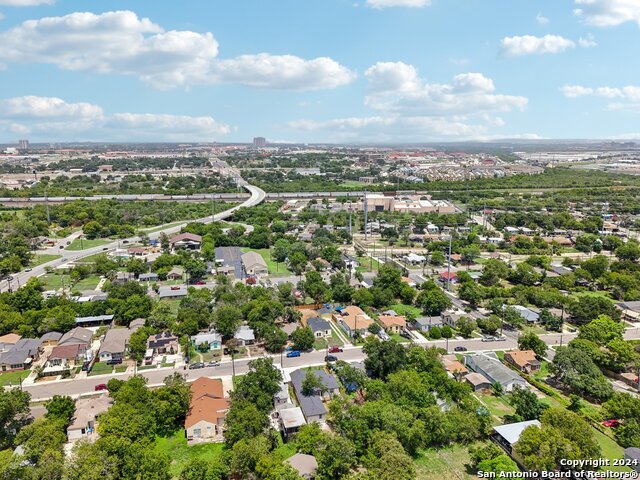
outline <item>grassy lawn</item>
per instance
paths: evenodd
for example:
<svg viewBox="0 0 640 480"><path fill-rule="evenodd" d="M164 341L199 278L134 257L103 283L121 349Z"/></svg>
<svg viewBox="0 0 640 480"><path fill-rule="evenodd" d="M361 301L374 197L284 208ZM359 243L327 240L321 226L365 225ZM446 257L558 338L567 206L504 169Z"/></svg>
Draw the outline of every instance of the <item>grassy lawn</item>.
<svg viewBox="0 0 640 480"><path fill-rule="evenodd" d="M86 257L85 256L82 260L83 263L95 263L99 258L103 256L107 256L107 253L96 253L96 254Z"/></svg>
<svg viewBox="0 0 640 480"><path fill-rule="evenodd" d="M394 310L398 315L403 316L409 316L418 317L422 315L422 310L416 307L402 304L393 304L386 309Z"/></svg>
<svg viewBox="0 0 640 480"><path fill-rule="evenodd" d="M498 418L500 420L498 422L494 422L494 424L500 424L504 423L504 415L513 415L515 411L507 401L506 397L498 397L488 394L478 395L478 397L487 407L493 416Z"/></svg>
<svg viewBox="0 0 640 480"><path fill-rule="evenodd" d="M620 459L624 458L623 448L620 446L612 439L595 429L594 430L595 438L601 449L601 458L610 459L612 465L614 459ZM630 471L630 468L625 466L610 466L601 468L601 470L622 471Z"/></svg>
<svg viewBox="0 0 640 480"><path fill-rule="evenodd" d="M126 365L119 365L115 367L115 372L118 373L125 373L128 368L128 366Z"/></svg>
<svg viewBox="0 0 640 480"><path fill-rule="evenodd" d="M81 290L95 290L100 281L100 277L97 275L91 275L86 278L81 280L74 285L74 289Z"/></svg>
<svg viewBox="0 0 640 480"><path fill-rule="evenodd" d="M74 239L70 245L66 247L66 250L75 251L84 250L104 245L110 243L110 240L97 239L93 240L85 239L79 240L81 239Z"/></svg>
<svg viewBox="0 0 640 480"><path fill-rule="evenodd" d="M456 480L478 478L468 466L471 462L466 446L456 445L449 448L436 450L432 449L420 451L418 456L414 460L417 475L416 480Z"/></svg>
<svg viewBox="0 0 640 480"><path fill-rule="evenodd" d="M198 458L209 461L219 458L222 454L224 446L222 443L204 443L191 446L187 446L187 441L184 435L184 430L178 430L172 437L157 437L155 447L156 451L167 454L171 460L169 472L172 478L177 478L185 465L191 458Z"/></svg>
<svg viewBox="0 0 640 480"><path fill-rule="evenodd" d="M186 222L174 222L172 223L158 226L140 229L141 232L149 233L153 233L168 228L177 226L182 224Z"/></svg>
<svg viewBox="0 0 640 480"><path fill-rule="evenodd" d="M379 270L380 265L377 260L367 256L357 257L357 262L358 260L359 266L355 268L357 272L370 272Z"/></svg>
<svg viewBox="0 0 640 480"><path fill-rule="evenodd" d="M137 367L137 370L140 371L154 369L158 368L155 366L157 365L145 365Z"/></svg>
<svg viewBox="0 0 640 480"><path fill-rule="evenodd" d="M46 254L43 254L39 255L35 255L29 265L31 267L33 267L41 265L52 261L61 258L61 255Z"/></svg>
<svg viewBox="0 0 640 480"><path fill-rule="evenodd" d="M52 274L46 274L38 278L43 282L45 290L56 290L62 288L64 283L64 287L69 287L71 281L69 275L50 273Z"/></svg>
<svg viewBox="0 0 640 480"><path fill-rule="evenodd" d="M542 361L539 370L532 375L539 380L542 380L546 378L550 375L549 367L550 363L546 361Z"/></svg>
<svg viewBox="0 0 640 480"><path fill-rule="evenodd" d="M30 374L30 370L20 370L22 371L9 372L0 374L0 387L15 385L20 385L20 380L26 378Z"/></svg>
<svg viewBox="0 0 640 480"><path fill-rule="evenodd" d="M523 328L523 333L533 333L537 335L541 335L549 333L544 327L536 325L532 326L527 326Z"/></svg>
<svg viewBox="0 0 640 480"><path fill-rule="evenodd" d="M113 369L113 366L109 365L108 365L104 362L96 362L88 376L92 376L112 373Z"/></svg>
<svg viewBox="0 0 640 480"><path fill-rule="evenodd" d="M406 343L410 342L410 340L403 337L398 334L394 334L396 333L390 335L390 338L400 343Z"/></svg>
<svg viewBox="0 0 640 480"><path fill-rule="evenodd" d="M269 249L259 249L241 248L242 252L245 253L251 251L253 251L261 255L267 265L269 274L272 275L290 275L294 273L287 269L286 263L278 263L271 257L271 253Z"/></svg>

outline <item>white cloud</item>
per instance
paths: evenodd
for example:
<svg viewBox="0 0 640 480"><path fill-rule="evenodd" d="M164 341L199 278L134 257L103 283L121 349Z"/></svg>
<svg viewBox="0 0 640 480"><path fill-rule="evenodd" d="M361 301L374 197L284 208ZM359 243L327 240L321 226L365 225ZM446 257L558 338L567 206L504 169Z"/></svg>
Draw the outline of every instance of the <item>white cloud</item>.
<svg viewBox="0 0 640 480"><path fill-rule="evenodd" d="M575 47L575 42L558 35L546 35L543 37L538 37L531 35L526 35L522 36L504 37L501 43L502 54L506 56L519 56L535 54L556 54Z"/></svg>
<svg viewBox="0 0 640 480"><path fill-rule="evenodd" d="M580 37L578 41L578 43L581 47L586 48L596 47L598 45L596 41L595 42L595 37L591 34L587 34L587 36L585 37Z"/></svg>
<svg viewBox="0 0 640 480"><path fill-rule="evenodd" d="M584 97L592 97L603 98L609 100L608 108L612 110L640 110L640 86L611 87L606 86L594 88L575 85L567 85L560 88L565 97L573 99Z"/></svg>
<svg viewBox="0 0 640 480"><path fill-rule="evenodd" d="M140 18L132 11L116 11L99 14L77 12L60 17L48 17L37 20L30 20L0 34L0 62L21 64L38 63L53 64L64 70L96 72L97 73L135 75L145 82L158 88L187 87L200 84L232 83L263 88L282 88L300 90L338 87L350 82L356 77L353 72L329 58L324 57L308 60L290 55L272 55L267 53L244 55L231 59L218 59L219 45L211 33L200 33L189 31L167 31L147 18Z"/></svg>
<svg viewBox="0 0 640 480"><path fill-rule="evenodd" d="M179 115L123 113L105 114L100 106L87 103L68 103L58 98L29 96L0 100L0 132L11 134L31 134L38 138L43 139L93 140L162 141L205 141L214 139L228 134L231 130L228 125L218 122L210 116L199 117Z"/></svg>
<svg viewBox="0 0 640 480"><path fill-rule="evenodd" d="M288 127L294 130L314 133L314 139L320 137L330 141L370 141L375 142L402 141L413 142L420 141L478 139L490 138L492 129L505 127L505 121L495 114L524 108L527 103L527 98L494 93L496 88L492 80L479 73L468 73L456 75L449 84L430 83L420 77L415 67L401 62L380 62L369 68L365 73L368 83L365 105L374 111L373 115L332 119L319 121L306 119L289 122Z"/></svg>
<svg viewBox="0 0 640 480"><path fill-rule="evenodd" d="M634 22L640 24L640 3L636 0L574 0L579 7L574 10L575 14L583 19L587 24L599 27L603 27L616 26L628 22Z"/></svg>
<svg viewBox="0 0 640 480"><path fill-rule="evenodd" d="M87 103L67 103L61 99L53 97L23 96L25 97L16 97L4 100L0 100L0 117L5 118L20 119L24 118L31 119L62 119L85 118L97 119L102 117L103 113L102 109L98 106Z"/></svg>
<svg viewBox="0 0 640 480"><path fill-rule="evenodd" d="M429 83L418 77L415 67L399 62L393 63L381 62L371 67L364 73L369 82L369 91L364 104L375 110L412 115L436 116L441 115L469 115L490 112L506 112L515 109L523 109L527 103L526 97L496 94L494 82L480 73L468 73L456 75L450 84Z"/></svg>
<svg viewBox="0 0 640 480"><path fill-rule="evenodd" d="M540 13L538 13L536 17L536 19L537 23L541 25L545 25L549 23L549 21L548 17L545 16Z"/></svg>
<svg viewBox="0 0 640 480"><path fill-rule="evenodd" d="M379 9L394 7L404 7L419 8L431 5L431 0L366 0L366 5L372 8Z"/></svg>
<svg viewBox="0 0 640 480"><path fill-rule="evenodd" d="M218 61L214 69L213 78L223 83L237 83L254 87L267 88L292 89L292 90L334 88L350 83L355 78L355 74L327 56L310 60L306 60L290 55L275 56L264 53L256 55L243 55L233 59Z"/></svg>
<svg viewBox="0 0 640 480"><path fill-rule="evenodd" d="M51 5L55 3L55 0L0 0L0 6L24 7L32 6L45 5Z"/></svg>

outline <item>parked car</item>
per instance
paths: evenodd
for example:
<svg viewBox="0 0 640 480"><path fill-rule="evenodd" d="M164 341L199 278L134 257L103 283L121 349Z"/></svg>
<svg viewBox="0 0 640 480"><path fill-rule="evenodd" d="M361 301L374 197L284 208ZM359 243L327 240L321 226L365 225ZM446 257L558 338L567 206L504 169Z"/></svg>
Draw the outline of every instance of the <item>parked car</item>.
<svg viewBox="0 0 640 480"><path fill-rule="evenodd" d="M298 350L293 350L288 352L287 351L286 357L289 358L295 357L299 357L301 356L301 352Z"/></svg>
<svg viewBox="0 0 640 480"><path fill-rule="evenodd" d="M401 330L399 334L402 337L408 339L412 339L412 338L411 334L407 331L405 330Z"/></svg>
<svg viewBox="0 0 640 480"><path fill-rule="evenodd" d="M88 371L90 366L90 362L87 361L83 363L81 370L84 371Z"/></svg>
<svg viewBox="0 0 640 480"><path fill-rule="evenodd" d="M102 247L102 251L107 251L108 249L108 247L104 247L103 249Z"/></svg>
<svg viewBox="0 0 640 480"><path fill-rule="evenodd" d="M343 351L343 349L337 346L333 346L328 349L329 354L330 353L342 353Z"/></svg>
<svg viewBox="0 0 640 480"><path fill-rule="evenodd" d="M504 336L499 336L501 337L497 337L496 336L495 341L505 341L508 339Z"/></svg>
<svg viewBox="0 0 640 480"><path fill-rule="evenodd" d="M26 267L25 272L29 272L32 271L32 268L27 268Z"/></svg>
<svg viewBox="0 0 640 480"><path fill-rule="evenodd" d="M457 351L462 352L467 351L467 348L463 346L456 346L454 349L454 351Z"/></svg>
<svg viewBox="0 0 640 480"><path fill-rule="evenodd" d="M127 244L130 242L127 240L123 240L122 242L123 244Z"/></svg>
<svg viewBox="0 0 640 480"><path fill-rule="evenodd" d="M328 363L335 362L339 359L336 356L332 355L327 355L324 357L324 361Z"/></svg>
<svg viewBox="0 0 640 480"><path fill-rule="evenodd" d="M484 337L482 338L482 342L492 342L496 340L494 337L488 336L489 337Z"/></svg>
<svg viewBox="0 0 640 480"><path fill-rule="evenodd" d="M202 362L196 362L189 365L189 369L200 369L205 367L205 364Z"/></svg>
<svg viewBox="0 0 640 480"><path fill-rule="evenodd" d="M224 355L230 355L232 352L232 350L226 347L224 347L223 351ZM234 355L235 354L239 353L239 349L235 348L233 350Z"/></svg>
<svg viewBox="0 0 640 480"><path fill-rule="evenodd" d="M200 280L195 282L195 285L206 285L206 281L202 280Z"/></svg>
<svg viewBox="0 0 640 480"><path fill-rule="evenodd" d="M111 365L122 364L123 361L122 358L113 358L105 362L108 364L106 365Z"/></svg>
<svg viewBox="0 0 640 480"><path fill-rule="evenodd" d="M208 367L216 367L220 365L220 362L218 361L208 361L210 362L206 362L205 366Z"/></svg>
<svg viewBox="0 0 640 480"><path fill-rule="evenodd" d="M99 384L94 387L94 391L100 391L107 390L107 384L106 384L102 383L104 384Z"/></svg>
<svg viewBox="0 0 640 480"><path fill-rule="evenodd" d="M606 427L617 427L622 423L618 420L614 419L610 419L602 422L602 425Z"/></svg>

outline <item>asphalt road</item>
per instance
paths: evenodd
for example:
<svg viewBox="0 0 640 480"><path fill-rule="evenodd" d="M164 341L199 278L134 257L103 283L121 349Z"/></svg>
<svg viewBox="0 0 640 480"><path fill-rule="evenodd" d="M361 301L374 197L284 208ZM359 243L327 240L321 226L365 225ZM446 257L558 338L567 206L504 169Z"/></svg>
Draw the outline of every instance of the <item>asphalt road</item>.
<svg viewBox="0 0 640 480"><path fill-rule="evenodd" d="M63 254L62 258L34 267L29 271L22 271L12 275L11 282L7 279L0 281L0 292L7 291L11 289L15 290L26 283L31 278L36 277L44 274L47 267L57 267L66 263L71 262L93 255L118 248L123 245L134 243L141 239L137 236L119 240L101 246L79 251L59 250L53 250L47 253L56 254ZM162 233L169 235L178 234L184 225L193 222L210 223L213 221L219 221L224 220L230 217L239 209L243 207L253 207L263 202L266 195L264 191L256 186L250 185L240 179L238 181L239 185L248 190L251 195L249 199L237 206L216 214L214 217L210 216L195 220L186 221L178 225L175 225L149 234L150 239L158 239Z"/></svg>
<svg viewBox="0 0 640 480"><path fill-rule="evenodd" d="M79 379L42 382L22 387L32 394L32 401L46 400L54 395L84 395L93 393L96 385L106 383L111 378L127 379L131 374L124 374L104 375ZM248 370L248 364L251 359L244 358L233 361L225 361L220 366L191 370L164 368L137 372L147 378L150 386L162 384L164 378L176 371L187 375L190 381L202 376L213 377L225 377L234 374L245 374ZM497 342L484 342L480 339L468 339L466 340L449 340L430 341L420 346L435 346L446 349L451 353L455 352L455 347L465 347L469 352L476 351L507 350L517 348L517 341L513 339ZM302 353L300 357L290 358L282 357L282 365L285 370L293 369L324 364L325 351L315 351L306 353ZM364 360L365 356L361 347L345 347L344 352L335 354L339 359L350 362ZM549 334L540 336L549 346L559 346L561 341L565 344L577 334ZM625 338L638 338L637 328L626 331ZM274 364L281 366L281 355L273 355Z"/></svg>

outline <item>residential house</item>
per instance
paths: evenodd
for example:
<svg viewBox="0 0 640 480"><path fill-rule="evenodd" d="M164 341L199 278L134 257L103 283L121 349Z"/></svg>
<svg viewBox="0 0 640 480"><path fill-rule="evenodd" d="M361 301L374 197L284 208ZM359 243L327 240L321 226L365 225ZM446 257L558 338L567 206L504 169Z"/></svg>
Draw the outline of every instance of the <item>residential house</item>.
<svg viewBox="0 0 640 480"><path fill-rule="evenodd" d="M215 247L215 259L219 274L220 273L224 273L228 275L232 275L237 279L242 279L244 274L242 262L242 250L238 247L235 246L231 247Z"/></svg>
<svg viewBox="0 0 640 480"><path fill-rule="evenodd" d="M105 337L101 344L98 356L98 361L105 362L123 360L129 352L129 341L132 334L135 330L131 330L130 328L112 328L105 333Z"/></svg>
<svg viewBox="0 0 640 480"><path fill-rule="evenodd" d="M404 261L413 265L421 265L425 263L427 259L425 256L419 255L412 252L407 255L404 256Z"/></svg>
<svg viewBox="0 0 640 480"><path fill-rule="evenodd" d="M519 369L519 370L528 374L538 371L540 368L540 363L537 359L535 353L531 350L513 350L515 351L506 352L504 356L504 360Z"/></svg>
<svg viewBox="0 0 640 480"><path fill-rule="evenodd" d="M188 287L185 285L165 285L159 287L158 296L161 300L171 300L182 299L188 295Z"/></svg>
<svg viewBox="0 0 640 480"><path fill-rule="evenodd" d="M153 354L176 354L179 350L178 338L173 334L169 332L162 332L149 337L147 341L147 349L153 351Z"/></svg>
<svg viewBox="0 0 640 480"><path fill-rule="evenodd" d="M505 450L509 455L513 456L513 447L518 441L523 431L527 428L533 426L540 428L542 424L537 420L532 420L528 421L520 422L497 426L494 427L493 432L490 437L495 442Z"/></svg>
<svg viewBox="0 0 640 480"><path fill-rule="evenodd" d="M0 372L6 372L24 370L30 368L32 363L32 358L29 353L29 350L15 348L0 354Z"/></svg>
<svg viewBox="0 0 640 480"><path fill-rule="evenodd" d="M196 347L197 350L202 351L220 350L222 347L222 337L219 333L214 330L211 330L207 332L200 332L196 335L191 337L192 344Z"/></svg>
<svg viewBox="0 0 640 480"><path fill-rule="evenodd" d="M357 268L360 264L356 257L353 256L343 252L342 256L342 260L344 263L347 270L353 270Z"/></svg>
<svg viewBox="0 0 640 480"><path fill-rule="evenodd" d="M468 369L459 361L455 355L445 355L442 360L443 365L449 374L453 375L464 375L469 373Z"/></svg>
<svg viewBox="0 0 640 480"><path fill-rule="evenodd" d="M465 375L464 380L469 383L473 390L476 391L484 390L488 390L492 388L492 382L480 373L472 372Z"/></svg>
<svg viewBox="0 0 640 480"><path fill-rule="evenodd" d="M267 275L268 273L268 267L264 259L260 254L256 252L252 251L245 253L241 256L241 260L243 268L245 273L250 276Z"/></svg>
<svg viewBox="0 0 640 480"><path fill-rule="evenodd" d="M315 478L318 465L316 458L314 456L300 453L297 453L287 459L286 462L297 471L300 476L306 480L309 480Z"/></svg>
<svg viewBox="0 0 640 480"><path fill-rule="evenodd" d="M225 397L222 381L218 379L212 379L205 377L200 377L193 382L190 386L191 394L191 398L189 410L185 420L185 435L188 441L197 440L221 441L222 437L225 419L230 406L230 402L229 398Z"/></svg>
<svg viewBox="0 0 640 480"><path fill-rule="evenodd" d="M455 272L441 272L439 275L439 279L441 283L445 285L449 283L455 284L458 280L457 273Z"/></svg>
<svg viewBox="0 0 640 480"><path fill-rule="evenodd" d="M75 324L80 327L99 326L109 324L113 321L114 315L97 315L99 316L76 317Z"/></svg>
<svg viewBox="0 0 640 480"><path fill-rule="evenodd" d="M174 251L180 249L196 250L200 250L202 243L202 236L190 233L182 233L175 236L170 239L170 243L171 247Z"/></svg>
<svg viewBox="0 0 640 480"><path fill-rule="evenodd" d="M167 274L167 279L175 281L176 280L182 280L184 277L184 268L179 266L174 266Z"/></svg>
<svg viewBox="0 0 640 480"><path fill-rule="evenodd" d="M342 309L337 313L333 315L334 319L349 336L354 336L357 331L361 335L365 335L369 326L373 324L374 322L362 309L356 306L349 306Z"/></svg>
<svg viewBox="0 0 640 480"><path fill-rule="evenodd" d="M300 324L296 322L291 322L293 323L288 323L280 324L280 329L288 336L286 337L290 339L293 332L299 328Z"/></svg>
<svg viewBox="0 0 640 480"><path fill-rule="evenodd" d="M75 343L73 344L63 345L59 345L53 348L48 358L43 371L43 375L58 375L67 370L70 370L83 364L87 357L87 344Z"/></svg>
<svg viewBox="0 0 640 480"><path fill-rule="evenodd" d="M331 327L329 322L319 317L312 317L307 320L307 326L311 329L313 333L315 338L330 338L332 335Z"/></svg>
<svg viewBox="0 0 640 480"><path fill-rule="evenodd" d="M131 272L124 272L121 271L117 272L115 277L113 281L114 284L123 284L129 281L134 281L135 279L135 274Z"/></svg>
<svg viewBox="0 0 640 480"><path fill-rule="evenodd" d="M10 333L0 337L0 352L7 351L11 349L22 337L19 335L14 333Z"/></svg>
<svg viewBox="0 0 640 480"><path fill-rule="evenodd" d="M483 375L492 383L499 383L506 392L510 392L517 386L525 388L527 384L523 378L508 367L503 364L493 352L486 352L469 355L465 355L463 358L465 365L474 371Z"/></svg>
<svg viewBox="0 0 640 480"><path fill-rule="evenodd" d="M81 439L96 440L96 424L99 416L106 412L113 404L112 398L108 395L101 395L97 398L77 399L75 409L71 422L67 429L67 435L69 442L74 442Z"/></svg>
<svg viewBox="0 0 640 480"><path fill-rule="evenodd" d="M52 346L56 346L60 340L63 334L53 331L55 332L50 332L43 334L40 338L42 347Z"/></svg>
<svg viewBox="0 0 640 480"><path fill-rule="evenodd" d="M325 422L327 410L323 402L323 398L328 399L333 395L339 392L339 384L336 378L322 370L306 370L301 369L291 372L291 382L297 399L305 418L308 423L315 422ZM322 395L316 391L306 396L303 392L303 383L308 371L312 371L319 379L327 391Z"/></svg>
<svg viewBox="0 0 640 480"><path fill-rule="evenodd" d="M80 327L76 327L71 330L63 335L60 339L58 343L59 346L79 344L84 345L87 350L91 343L93 335L92 331L86 328Z"/></svg>
<svg viewBox="0 0 640 480"><path fill-rule="evenodd" d="M526 307L519 305L512 305L511 307L515 309L520 315L522 317L529 323L537 323L539 320L539 314L536 312ZM502 308L507 308L508 306L507 304Z"/></svg>
<svg viewBox="0 0 640 480"><path fill-rule="evenodd" d="M405 329L407 324L405 316L393 316L383 315L378 318L378 322L387 333L394 334L398 334Z"/></svg>
<svg viewBox="0 0 640 480"><path fill-rule="evenodd" d="M636 322L640 321L640 301L627 301L625 302L619 302L615 304L622 312L622 316L624 320L627 320L632 322ZM0 342L2 341L0 336Z"/></svg>
<svg viewBox="0 0 640 480"><path fill-rule="evenodd" d="M448 326L452 328L456 328L457 322L458 320L466 315L463 313L444 312L442 315L443 324Z"/></svg>
<svg viewBox="0 0 640 480"><path fill-rule="evenodd" d="M159 281L159 276L155 273L144 273L139 275L138 280L138 281L143 282L155 282Z"/></svg>
<svg viewBox="0 0 640 480"><path fill-rule="evenodd" d="M444 325L442 316L435 316L431 317L419 317L413 320L413 324L416 329L422 332L427 332L432 328L436 327L440 328Z"/></svg>
<svg viewBox="0 0 640 480"><path fill-rule="evenodd" d="M301 408L297 407L290 403L276 407L276 415L278 422L280 431L281 431L286 439L293 434L297 433L301 427L307 424Z"/></svg>
<svg viewBox="0 0 640 480"><path fill-rule="evenodd" d="M255 335L253 329L246 325L241 325L236 332L233 338L238 341L239 345L245 347L243 346L253 345L255 342Z"/></svg>

